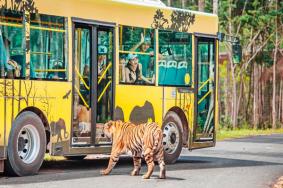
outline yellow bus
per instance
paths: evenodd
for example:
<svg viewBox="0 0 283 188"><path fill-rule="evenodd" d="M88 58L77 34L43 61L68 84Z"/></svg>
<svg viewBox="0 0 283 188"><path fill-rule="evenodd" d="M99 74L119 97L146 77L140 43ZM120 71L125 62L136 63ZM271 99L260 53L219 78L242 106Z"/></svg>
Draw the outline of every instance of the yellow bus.
<svg viewBox="0 0 283 188"><path fill-rule="evenodd" d="M47 152L53 156L64 156L68 159L79 160L90 154L107 154L111 152L111 141L103 137L102 132L104 123L110 120L130 121L136 124L148 122L157 122L164 130L163 141L166 163L175 163L184 147L190 150L215 146L215 128L218 122L217 80L218 76L218 17L211 14L172 8L151 0L146 1L114 0L12 0L9 1L0 1L1 12L0 19L0 127L0 170L12 175L23 176L37 173Z"/></svg>

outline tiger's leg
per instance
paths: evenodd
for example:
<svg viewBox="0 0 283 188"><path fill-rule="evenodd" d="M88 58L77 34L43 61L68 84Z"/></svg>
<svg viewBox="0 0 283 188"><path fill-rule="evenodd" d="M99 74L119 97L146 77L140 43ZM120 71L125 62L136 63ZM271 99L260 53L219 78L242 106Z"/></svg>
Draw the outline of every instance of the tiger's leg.
<svg viewBox="0 0 283 188"><path fill-rule="evenodd" d="M141 168L141 154L136 154L134 155L133 156L134 168L132 172L131 173L132 176L136 176L140 174L139 173Z"/></svg>
<svg viewBox="0 0 283 188"><path fill-rule="evenodd" d="M154 168L154 164L153 151L151 148L147 148L149 149L146 149L144 154L146 163L147 163L148 170L146 174L142 177L145 179L149 179L153 172Z"/></svg>
<svg viewBox="0 0 283 188"><path fill-rule="evenodd" d="M116 149L117 150L112 151L111 154L109 161L108 167L100 172L102 176L103 175L107 175L110 174L112 170L118 161L119 159L119 157L121 153L121 151Z"/></svg>
<svg viewBox="0 0 283 188"><path fill-rule="evenodd" d="M160 173L159 178L161 179L165 179L166 177L166 172L164 158L164 152L163 148L160 148L158 152L155 157L157 159L160 169Z"/></svg>

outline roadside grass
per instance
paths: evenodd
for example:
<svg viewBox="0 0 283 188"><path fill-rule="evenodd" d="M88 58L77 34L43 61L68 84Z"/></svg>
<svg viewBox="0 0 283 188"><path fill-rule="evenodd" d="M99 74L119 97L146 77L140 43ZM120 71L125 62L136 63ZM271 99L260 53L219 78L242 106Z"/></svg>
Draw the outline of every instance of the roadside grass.
<svg viewBox="0 0 283 188"><path fill-rule="evenodd" d="M267 135L275 134L279 134L279 133L283 134L283 129L274 129L276 130L270 129L261 130L251 129L240 129L238 130L218 130L216 134L217 134L217 141L225 140L230 139L236 138L240 138L252 136Z"/></svg>

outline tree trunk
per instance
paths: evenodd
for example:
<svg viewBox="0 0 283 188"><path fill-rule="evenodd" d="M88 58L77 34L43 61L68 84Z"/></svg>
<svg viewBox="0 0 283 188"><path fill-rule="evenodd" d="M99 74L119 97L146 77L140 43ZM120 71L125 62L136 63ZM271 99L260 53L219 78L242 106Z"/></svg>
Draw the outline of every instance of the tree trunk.
<svg viewBox="0 0 283 188"><path fill-rule="evenodd" d="M232 68L231 74L232 72L232 82L233 86L232 91L232 98L233 96L232 101L232 123L233 129L236 129L237 127L237 80L235 75L236 67L237 66L232 63L231 64Z"/></svg>
<svg viewBox="0 0 283 188"><path fill-rule="evenodd" d="M275 129L276 129L276 67L277 59L278 43L278 18L276 17L276 31L275 48L274 56L273 71L273 89L272 106L272 128ZM276 8L276 12L278 9L277 4L278 6L278 0L275 1L276 5L275 4Z"/></svg>
<svg viewBox="0 0 283 188"><path fill-rule="evenodd" d="M254 78L253 80L254 82L254 94L253 98L254 96L253 105L253 127L254 129L258 129L259 119L259 112L258 108L259 100L258 101L259 97L259 92L258 94L259 89L258 87L259 81L258 70L258 66L255 61L254 64L254 76L253 74Z"/></svg>
<svg viewBox="0 0 283 188"><path fill-rule="evenodd" d="M205 0L198 0L198 10L204 12L205 6Z"/></svg>
<svg viewBox="0 0 283 188"><path fill-rule="evenodd" d="M171 0L167 0L167 6L171 6L172 5Z"/></svg>
<svg viewBox="0 0 283 188"><path fill-rule="evenodd" d="M182 8L185 9L186 8L187 0L181 0Z"/></svg>
<svg viewBox="0 0 283 188"><path fill-rule="evenodd" d="M227 75L225 81L225 106L224 104L225 112L225 121L229 120L229 124L230 123L230 119L227 118L231 117L231 94L230 90L231 92L230 86L231 86L230 82L231 82L230 76L231 72L230 63L231 62L227 61L227 66L226 64L227 71Z"/></svg>
<svg viewBox="0 0 283 188"><path fill-rule="evenodd" d="M218 14L218 0L213 0L213 14L219 15Z"/></svg>

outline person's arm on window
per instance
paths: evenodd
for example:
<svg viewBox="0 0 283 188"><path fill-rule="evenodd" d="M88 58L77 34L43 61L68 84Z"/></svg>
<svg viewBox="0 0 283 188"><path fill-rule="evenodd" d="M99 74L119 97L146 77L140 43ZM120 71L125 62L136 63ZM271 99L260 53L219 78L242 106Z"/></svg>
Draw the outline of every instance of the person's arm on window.
<svg viewBox="0 0 283 188"><path fill-rule="evenodd" d="M144 42L145 38L142 32L141 34L141 38L140 42L131 48L130 51L136 51Z"/></svg>
<svg viewBox="0 0 283 188"><path fill-rule="evenodd" d="M152 82L147 78L142 75L142 64L139 63L139 65L140 75L139 75L141 80L142 80L148 84L152 84Z"/></svg>

